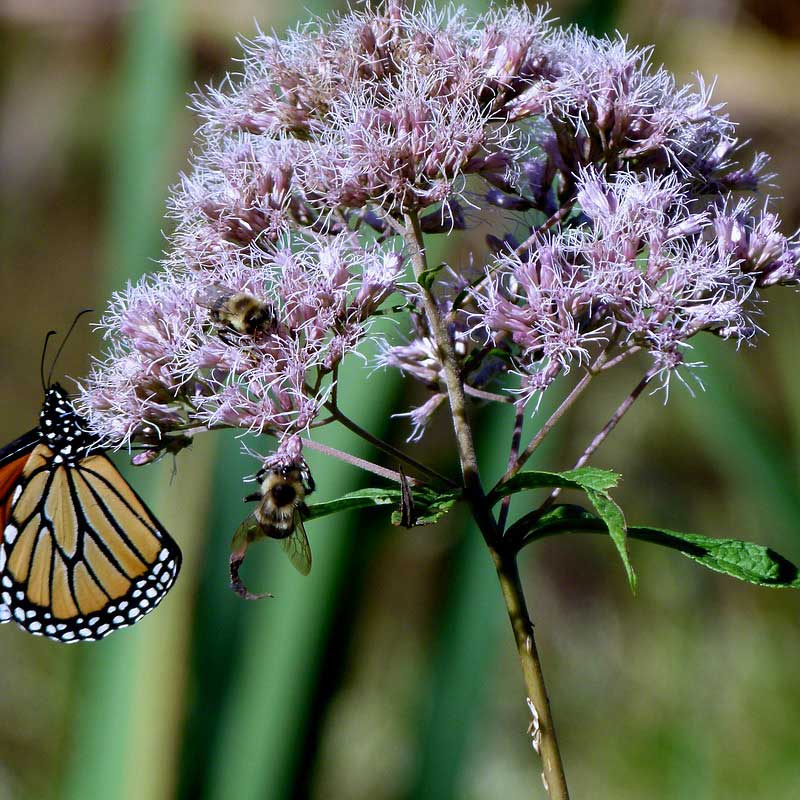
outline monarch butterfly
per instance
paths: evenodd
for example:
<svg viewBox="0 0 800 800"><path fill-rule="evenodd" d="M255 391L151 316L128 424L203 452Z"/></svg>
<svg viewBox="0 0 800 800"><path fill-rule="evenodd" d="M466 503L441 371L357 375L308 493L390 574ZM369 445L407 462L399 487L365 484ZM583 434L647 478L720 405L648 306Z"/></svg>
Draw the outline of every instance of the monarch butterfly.
<svg viewBox="0 0 800 800"><path fill-rule="evenodd" d="M117 630L133 624L159 604L176 579L181 563L181 550L110 461L60 384L45 381L42 367L42 382L45 393L38 427L22 435L0 451L0 623L13 620L26 631L64 643L99 640Z"/></svg>

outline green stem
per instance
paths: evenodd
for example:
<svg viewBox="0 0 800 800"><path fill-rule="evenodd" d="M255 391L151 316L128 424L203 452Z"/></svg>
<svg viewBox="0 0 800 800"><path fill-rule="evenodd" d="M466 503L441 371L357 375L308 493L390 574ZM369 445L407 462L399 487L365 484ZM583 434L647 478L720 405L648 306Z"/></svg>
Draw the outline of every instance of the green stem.
<svg viewBox="0 0 800 800"><path fill-rule="evenodd" d="M470 423L468 419L465 394L453 345L445 322L430 291L420 283L420 278L427 268L422 232L416 212L410 212L406 217L406 226L398 231L403 237L409 252L414 273L420 288L424 312L442 369L452 416L464 485L465 497L494 562L516 643L528 696L534 705L540 728L539 745L543 763L543 779L551 800L568 800L568 792L542 671L534 639L533 627L528 613L514 553L504 548L500 531L493 515L481 482Z"/></svg>
<svg viewBox="0 0 800 800"><path fill-rule="evenodd" d="M616 426L656 375L657 371L653 369L648 371L621 403L604 426L592 440L572 467L573 470L583 467ZM536 511L541 514L551 507L561 492L561 488L555 488Z"/></svg>
<svg viewBox="0 0 800 800"><path fill-rule="evenodd" d="M541 757L543 766L542 778L547 792L553 800L568 800L569 795L545 682L535 641L533 628L526 605L515 554L496 559L498 577L517 645L518 653L527 690L536 712L538 725L538 751Z"/></svg>
<svg viewBox="0 0 800 800"><path fill-rule="evenodd" d="M382 439L372 434L342 412L334 402L327 402L325 407L334 419L355 434L385 453L414 468L432 480L442 482L451 487L456 487L454 481L441 474L410 456Z"/></svg>

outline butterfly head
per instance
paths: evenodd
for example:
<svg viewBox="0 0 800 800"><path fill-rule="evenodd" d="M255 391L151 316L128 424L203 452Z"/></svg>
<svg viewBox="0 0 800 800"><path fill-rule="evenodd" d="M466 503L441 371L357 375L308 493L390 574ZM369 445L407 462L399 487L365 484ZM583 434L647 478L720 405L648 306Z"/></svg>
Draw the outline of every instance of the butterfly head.
<svg viewBox="0 0 800 800"><path fill-rule="evenodd" d="M54 383L46 389L45 397L39 417L39 431L41 441L59 458L66 464L75 464L85 457L96 444L96 437L88 432L86 422L75 410L65 390L58 383Z"/></svg>

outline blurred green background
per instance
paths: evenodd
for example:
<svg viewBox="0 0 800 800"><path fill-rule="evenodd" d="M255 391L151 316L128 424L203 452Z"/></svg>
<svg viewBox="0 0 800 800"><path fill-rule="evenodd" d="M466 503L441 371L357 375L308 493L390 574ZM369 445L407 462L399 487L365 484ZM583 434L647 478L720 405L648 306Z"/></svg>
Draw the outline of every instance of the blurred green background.
<svg viewBox="0 0 800 800"><path fill-rule="evenodd" d="M254 470L233 437L207 436L173 463L127 472L186 553L182 579L156 615L100 644L67 648L26 635L11 625L0 627L0 800L197 799L208 800L428 800L545 797L525 730L529 719L510 633L489 560L463 518L411 532L392 528L377 514L327 519L309 525L316 563L309 579L299 578L274 546L258 546L246 566L253 587L275 592L277 600L245 604L226 589L230 534L245 512L241 479ZM297 22L298 4L265 0L0 0L0 373L0 441L9 441L34 424L39 405L38 357L47 328L64 330L80 307L102 308L109 291L154 267L162 248L166 190L185 163L194 125L185 96L195 85L220 79L238 52L234 35ZM524 573L573 796L598 800L800 798L800 596L737 584L670 553L632 545L641 589L633 599L609 543L588 537L542 543L524 555ZM660 396L642 399L593 462L626 475L618 497L632 522L754 539L800 561L800 380L796 352L800 323L797 294L779 290L764 314L769 337L737 354L718 343L702 343L707 391L693 399L678 389L666 408ZM575 0L553 3L554 14L601 32L621 29L636 43L656 43L656 58L687 80L696 69L712 78L744 137L772 153L787 228L800 223L800 173L796 161L800 100L800 5L779 0ZM541 464L565 468L641 374L635 366L598 385ZM366 426L400 443L408 430L387 414L417 390L388 375L369 376L370 407L344 396ZM484 463L499 472L507 456L508 412L482 412L480 425ZM321 499L357 486L360 475L311 454ZM57 372L80 378L100 344L85 326L73 337ZM340 434L329 433L327 442L370 453Z"/></svg>

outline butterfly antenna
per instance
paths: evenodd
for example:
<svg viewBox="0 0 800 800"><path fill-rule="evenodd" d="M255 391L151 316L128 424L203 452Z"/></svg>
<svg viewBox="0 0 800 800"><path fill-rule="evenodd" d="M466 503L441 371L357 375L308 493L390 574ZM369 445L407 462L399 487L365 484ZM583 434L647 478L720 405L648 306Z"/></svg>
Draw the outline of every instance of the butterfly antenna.
<svg viewBox="0 0 800 800"><path fill-rule="evenodd" d="M47 393L47 384L46 384L44 371L45 367L45 360L49 339L57 333L54 329L47 332L41 356L40 367L40 374L43 391Z"/></svg>
<svg viewBox="0 0 800 800"><path fill-rule="evenodd" d="M54 369L66 343L74 329L80 317L94 310L90 308L85 308L76 315L61 343L55 355L48 374L45 390L51 385L51 381ZM44 362L44 354L43 352L42 372L43 374ZM48 339L51 334L56 333L53 331L48 332Z"/></svg>

